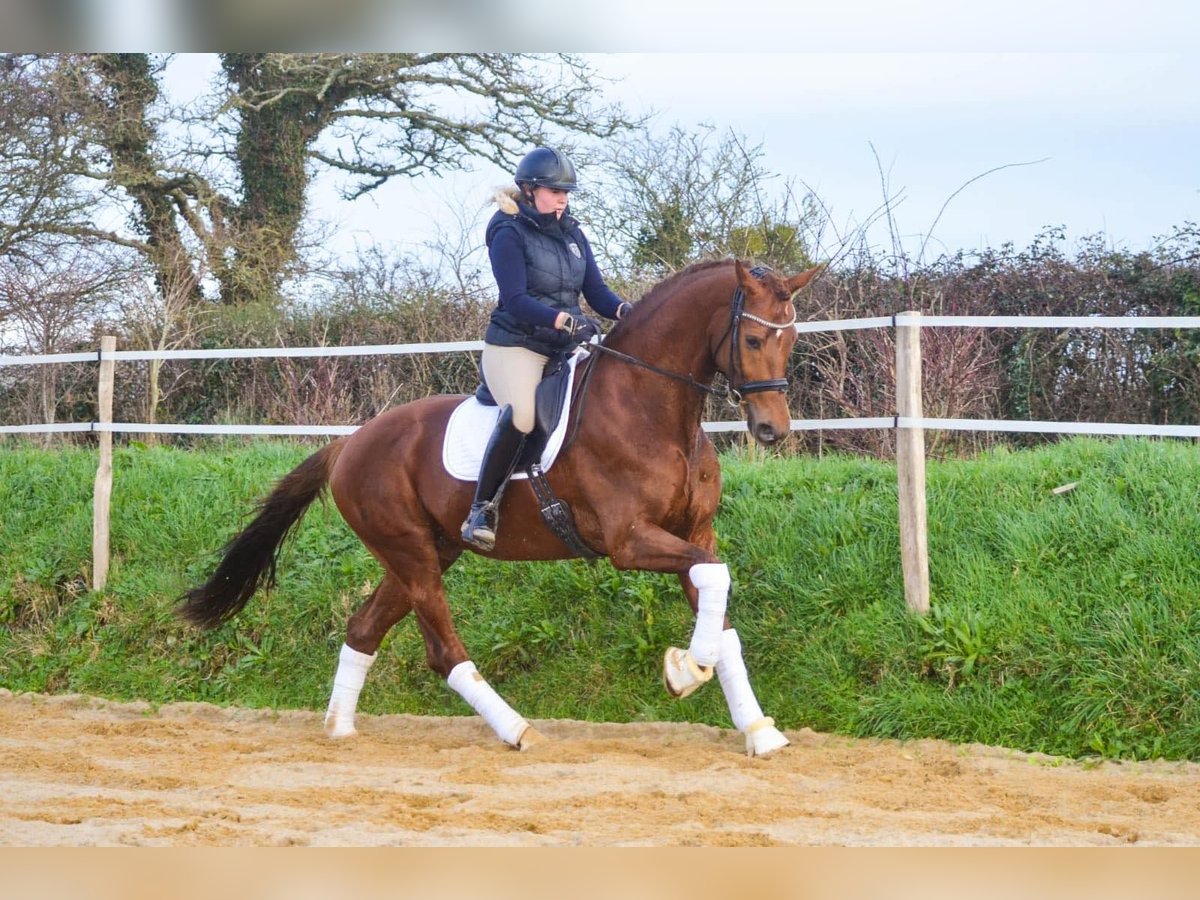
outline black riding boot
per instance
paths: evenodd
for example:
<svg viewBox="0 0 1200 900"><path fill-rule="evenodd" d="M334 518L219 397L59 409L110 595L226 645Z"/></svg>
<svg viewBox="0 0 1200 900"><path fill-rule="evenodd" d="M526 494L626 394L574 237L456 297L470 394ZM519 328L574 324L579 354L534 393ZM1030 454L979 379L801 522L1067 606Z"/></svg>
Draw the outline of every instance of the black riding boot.
<svg viewBox="0 0 1200 900"><path fill-rule="evenodd" d="M527 436L512 424L512 407L507 405L502 410L484 454L474 499L469 513L461 528L461 537L464 542L478 549L488 551L494 549L498 524L498 510L503 491L518 462Z"/></svg>

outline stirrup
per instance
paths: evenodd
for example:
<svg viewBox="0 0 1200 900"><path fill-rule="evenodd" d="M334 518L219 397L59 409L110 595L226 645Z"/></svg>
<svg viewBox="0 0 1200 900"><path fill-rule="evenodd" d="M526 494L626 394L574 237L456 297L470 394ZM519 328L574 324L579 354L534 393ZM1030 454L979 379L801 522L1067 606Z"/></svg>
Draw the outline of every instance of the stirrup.
<svg viewBox="0 0 1200 900"><path fill-rule="evenodd" d="M464 542L471 546L484 551L494 551L496 540L497 518L495 514L495 507L493 503L473 504L459 531L461 538Z"/></svg>

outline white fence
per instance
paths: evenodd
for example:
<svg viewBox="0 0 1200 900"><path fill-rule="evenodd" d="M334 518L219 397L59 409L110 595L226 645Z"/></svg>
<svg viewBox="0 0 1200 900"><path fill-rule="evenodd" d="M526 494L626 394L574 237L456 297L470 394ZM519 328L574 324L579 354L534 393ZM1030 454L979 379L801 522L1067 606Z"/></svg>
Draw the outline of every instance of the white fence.
<svg viewBox="0 0 1200 900"><path fill-rule="evenodd" d="M932 429L1200 438L1200 426L1038 421L924 418L922 413L920 330L927 327L1098 329L1200 329L1200 317L925 316L915 311L889 316L796 324L798 333L895 328L897 407L895 416L790 421L793 430L896 429L901 548L907 604L917 612L927 611L929 601L926 514L924 429ZM0 426L0 433L97 432L101 447L94 498L93 590L102 590L107 582L109 505L112 487L111 437L114 432L225 435L338 436L352 433L359 426L283 425L222 425L112 422L111 414L116 362L124 361L239 358L283 358L413 354L480 351L483 345L480 341L335 347L249 348L214 350L116 351L113 337L105 337L96 352L16 356L0 355L0 367L95 361L99 365L97 421ZM742 431L745 422L703 422L707 432Z"/></svg>

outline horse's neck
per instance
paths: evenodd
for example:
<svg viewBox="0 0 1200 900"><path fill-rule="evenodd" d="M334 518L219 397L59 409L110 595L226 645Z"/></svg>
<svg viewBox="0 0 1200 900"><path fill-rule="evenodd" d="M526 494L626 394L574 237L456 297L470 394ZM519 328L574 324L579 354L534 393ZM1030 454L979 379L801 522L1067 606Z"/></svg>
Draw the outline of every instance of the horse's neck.
<svg viewBox="0 0 1200 900"><path fill-rule="evenodd" d="M689 281L678 285L674 291L658 300L649 314L631 323L631 329L616 336L618 340L613 342L613 347L661 368L688 375L706 384L711 382L716 370L710 351L708 329L713 317L719 308L728 306L732 296L732 284L725 290L722 282L729 280L727 272L721 267L690 275Z"/></svg>
<svg viewBox="0 0 1200 900"><path fill-rule="evenodd" d="M653 309L640 316L606 343L613 348L658 368L706 385L711 383L716 373L716 367L710 352L708 328L723 299L728 300L733 288L726 291L719 287L726 273L716 269L710 272L698 273L686 284L680 284L673 293L662 298ZM695 429L699 427L706 394L692 384L625 363L617 363L608 369L611 378L626 381L644 399L650 399L659 411L659 422L673 428Z"/></svg>

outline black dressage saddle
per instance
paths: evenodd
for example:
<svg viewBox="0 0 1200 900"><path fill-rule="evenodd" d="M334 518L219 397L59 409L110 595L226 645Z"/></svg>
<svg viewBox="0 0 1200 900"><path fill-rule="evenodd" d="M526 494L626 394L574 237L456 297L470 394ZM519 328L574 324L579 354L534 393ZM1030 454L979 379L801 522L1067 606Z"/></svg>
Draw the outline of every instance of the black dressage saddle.
<svg viewBox="0 0 1200 900"><path fill-rule="evenodd" d="M528 438L521 458L518 463L518 469L523 470L540 460L543 451L562 414L570 378L569 354L559 353L550 357L545 366L542 379L536 390L535 409L535 426ZM475 393L476 400L484 406L497 406L496 401L492 395L480 370L480 384Z"/></svg>

